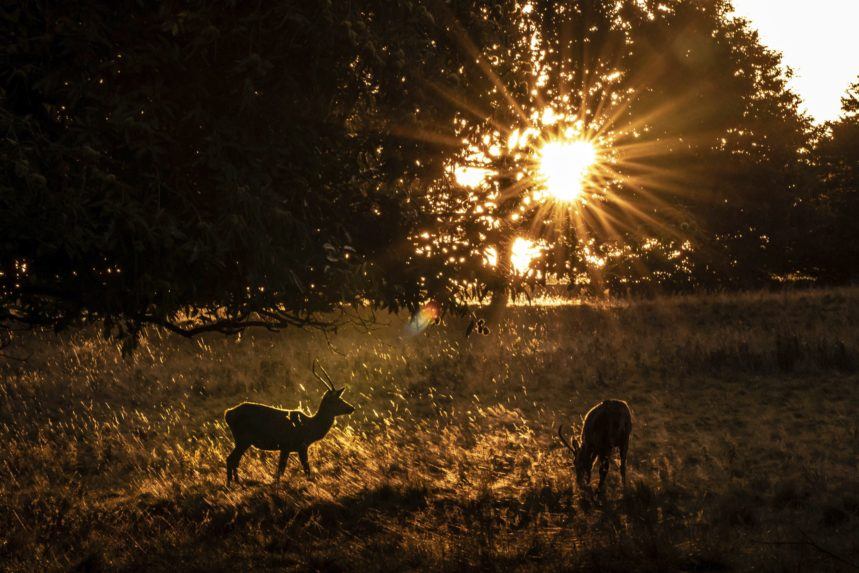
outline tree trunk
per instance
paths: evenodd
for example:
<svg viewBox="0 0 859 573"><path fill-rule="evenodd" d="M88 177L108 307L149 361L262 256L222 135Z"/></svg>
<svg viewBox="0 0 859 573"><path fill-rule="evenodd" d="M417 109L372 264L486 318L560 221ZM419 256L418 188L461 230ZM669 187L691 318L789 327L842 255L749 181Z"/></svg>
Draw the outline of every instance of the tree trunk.
<svg viewBox="0 0 859 573"><path fill-rule="evenodd" d="M496 327L504 316L510 297L510 283L513 271L511 260L514 237L507 237L503 241L497 248L498 255L496 265L496 275L492 285L489 285L492 295L491 301L486 310L486 321Z"/></svg>

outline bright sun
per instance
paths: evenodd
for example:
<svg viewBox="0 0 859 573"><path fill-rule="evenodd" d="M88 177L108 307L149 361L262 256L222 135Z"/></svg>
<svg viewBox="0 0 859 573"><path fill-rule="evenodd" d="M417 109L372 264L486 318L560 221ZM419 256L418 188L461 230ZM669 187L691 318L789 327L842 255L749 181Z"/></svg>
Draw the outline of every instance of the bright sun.
<svg viewBox="0 0 859 573"><path fill-rule="evenodd" d="M579 198L583 190L590 169L597 159L597 151L593 144L584 139L564 141L552 141L545 144L540 151L539 160L539 171L547 192L556 200L562 202L572 202Z"/></svg>

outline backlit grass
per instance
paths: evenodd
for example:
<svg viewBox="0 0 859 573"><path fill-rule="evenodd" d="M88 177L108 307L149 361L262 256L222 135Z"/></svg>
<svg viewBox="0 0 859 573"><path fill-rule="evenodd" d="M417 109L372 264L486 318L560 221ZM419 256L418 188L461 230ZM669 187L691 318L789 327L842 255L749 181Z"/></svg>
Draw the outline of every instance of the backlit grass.
<svg viewBox="0 0 859 573"><path fill-rule="evenodd" d="M133 357L123 358L115 343L90 332L55 335L41 332L19 337L9 353L28 361L4 360L0 382L0 567L11 571L64 570L74 567L117 570L244 569L448 570L483 569L641 571L747 569L780 570L839 570L859 561L859 424L854 414L859 408L859 289L692 297L595 306L509 309L508 320L489 336L464 337L466 322L453 319L418 336L407 335L405 317L391 317L370 334L346 329L329 340L314 332L246 333L239 339L212 336L189 341L151 331ZM277 455L250 450L239 469L244 484L226 490L224 460L232 445L221 416L224 409L244 399L313 410L323 390L309 372L313 357L319 357L358 412L339 421L327 438L309 450L315 477L308 481L293 457L279 489L271 484ZM577 419L595 402L608 396L628 400L634 412L629 491L622 493L615 464L603 499L574 492L569 456L552 438L558 422Z"/></svg>

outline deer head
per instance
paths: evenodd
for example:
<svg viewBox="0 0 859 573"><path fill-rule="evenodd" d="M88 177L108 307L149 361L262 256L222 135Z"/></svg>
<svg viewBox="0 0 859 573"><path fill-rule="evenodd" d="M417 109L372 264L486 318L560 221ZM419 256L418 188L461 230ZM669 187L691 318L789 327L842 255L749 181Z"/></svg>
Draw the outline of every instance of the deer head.
<svg viewBox="0 0 859 573"><path fill-rule="evenodd" d="M573 438L571 442L563 435L563 423L558 428L558 434L562 444L568 448L573 453L573 464L575 469L577 482L581 485L588 483L590 481L593 458L586 453L580 445L578 439Z"/></svg>
<svg viewBox="0 0 859 573"><path fill-rule="evenodd" d="M326 392L323 397L319 409L319 411L331 416L346 415L353 413L356 408L341 398L345 390L345 386L337 390L326 370L322 366L318 364L318 360L314 359L312 371L314 375L326 388ZM317 371L317 365L324 376L324 379Z"/></svg>

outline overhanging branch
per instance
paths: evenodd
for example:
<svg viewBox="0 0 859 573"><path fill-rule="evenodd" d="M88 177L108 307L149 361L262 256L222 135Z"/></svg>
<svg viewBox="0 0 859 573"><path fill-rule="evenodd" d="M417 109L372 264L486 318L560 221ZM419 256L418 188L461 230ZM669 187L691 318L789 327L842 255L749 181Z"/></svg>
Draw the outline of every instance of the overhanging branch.
<svg viewBox="0 0 859 573"><path fill-rule="evenodd" d="M320 320L311 316L303 317L277 310L260 310L255 313L257 318L225 318L203 323L191 324L172 321L154 317L144 317L139 321L143 324L152 324L162 327L171 332L189 338L205 333L214 332L228 335L237 334L249 328L264 328L270 331L277 331L288 327L313 328L325 331L335 330L339 323L337 320Z"/></svg>

